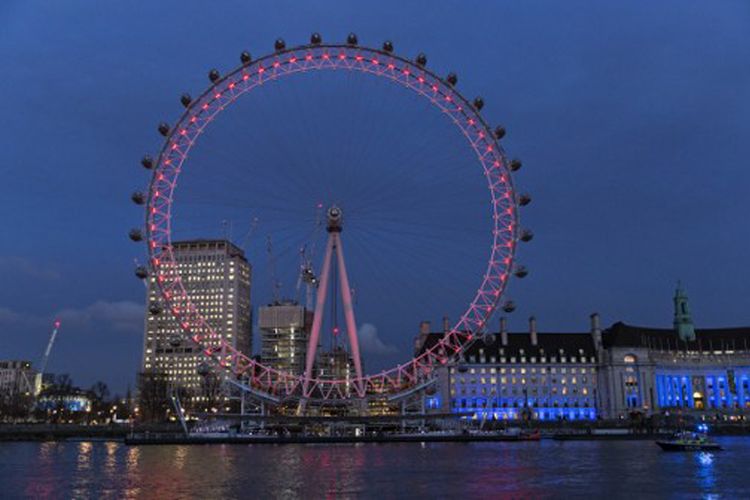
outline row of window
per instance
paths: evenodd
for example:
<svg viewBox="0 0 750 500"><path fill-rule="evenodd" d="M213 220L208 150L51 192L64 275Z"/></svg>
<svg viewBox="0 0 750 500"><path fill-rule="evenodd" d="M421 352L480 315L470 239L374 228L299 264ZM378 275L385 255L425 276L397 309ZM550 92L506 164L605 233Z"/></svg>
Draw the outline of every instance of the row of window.
<svg viewBox="0 0 750 500"><path fill-rule="evenodd" d="M553 386L551 387L545 386L540 388L534 387L520 389L516 387L509 388L503 387L499 389L483 387L478 388L474 387L470 388L463 387L459 388L451 388L451 395L454 396L457 394L462 395L489 395L493 396L498 394L505 395L513 394L514 395L523 394L525 390L528 394L535 395L541 394L546 395L548 394L555 395L559 394L564 395L575 395L579 394L579 387L570 387L565 386L561 387ZM589 387L580 387L580 394L585 395L589 394Z"/></svg>
<svg viewBox="0 0 750 500"><path fill-rule="evenodd" d="M488 384L495 385L499 382L504 385L509 383L514 384L519 383L524 385L528 382L533 385L539 383L545 386L548 380L546 376L516 377L500 376L502 377L489 377L469 378L461 377L457 379L451 379L451 385L461 384L464 385L468 384L473 385L479 384L484 385ZM557 384L558 382L563 385L569 383L573 385L577 384L579 380L577 376L571 376L570 378L563 376L558 379L556 376L551 376L549 380L551 384ZM588 381L588 376L581 376L580 381L585 385Z"/></svg>
<svg viewBox="0 0 750 500"><path fill-rule="evenodd" d="M519 368L497 368L493 367L489 368L472 368L465 369L458 368L458 372L467 372L471 374L486 374L488 373L493 374L498 373L503 374L508 373L513 374L518 373L522 374L531 373L533 374L538 372L542 374L549 373L559 373L564 374L569 373L574 374L578 373L583 374L589 373L593 374L596 372L596 368L592 367L588 368L569 368L563 367L559 368L553 367L541 367L537 369L536 367L528 368L523 367ZM451 367L450 372L452 375L457 371L455 367Z"/></svg>
<svg viewBox="0 0 750 500"><path fill-rule="evenodd" d="M514 363L572 363L579 363L583 364L596 363L597 361L595 357L577 356L569 356L562 355L558 356L552 355L550 356L532 356L528 357L524 356L487 356L468 356L468 362L472 364L478 363L481 364Z"/></svg>

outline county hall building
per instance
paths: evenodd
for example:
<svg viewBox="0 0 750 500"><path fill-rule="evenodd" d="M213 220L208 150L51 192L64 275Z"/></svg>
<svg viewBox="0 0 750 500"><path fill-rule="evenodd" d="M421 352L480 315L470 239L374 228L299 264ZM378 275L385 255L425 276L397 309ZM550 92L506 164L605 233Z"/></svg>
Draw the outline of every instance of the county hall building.
<svg viewBox="0 0 750 500"><path fill-rule="evenodd" d="M458 362L439 370L437 391L427 399L427 406L434 411L474 412L477 418L486 419L588 420L625 418L635 411L646 415L671 412L722 414L727 415L750 413L750 327L735 328L695 329L691 319L687 296L679 285L674 298L674 322L671 330L632 326L619 322L606 329L601 329L598 313L591 315L589 331L576 333L543 333L537 331L535 318L530 318L528 332L508 332L501 318L499 332L485 335L469 347ZM415 352L420 352L437 342L444 333L430 333L430 323L423 322L415 342Z"/></svg>

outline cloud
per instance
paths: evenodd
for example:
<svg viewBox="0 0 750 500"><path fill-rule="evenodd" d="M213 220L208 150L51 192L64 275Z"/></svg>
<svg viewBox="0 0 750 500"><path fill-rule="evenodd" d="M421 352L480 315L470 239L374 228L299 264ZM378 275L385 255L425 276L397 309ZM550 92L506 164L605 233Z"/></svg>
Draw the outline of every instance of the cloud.
<svg viewBox="0 0 750 500"><path fill-rule="evenodd" d="M396 353L399 350L394 346L385 343L379 338L376 326L369 323L364 323L359 327L358 336L359 341L362 352L365 353L377 355L383 355Z"/></svg>
<svg viewBox="0 0 750 500"><path fill-rule="evenodd" d="M144 305L130 301L118 301L110 302L101 300L81 309L71 308L60 311L57 316L63 324L77 329L104 328L118 332L138 334L143 334Z"/></svg>
<svg viewBox="0 0 750 500"><path fill-rule="evenodd" d="M81 308L67 308L60 311L52 317L19 312L5 307L0 307L0 327L29 331L50 326L54 319L59 319L62 323L66 330L72 330L84 332L97 331L106 331L139 335L143 333L144 305L130 301L108 301L100 300Z"/></svg>
<svg viewBox="0 0 750 500"><path fill-rule="evenodd" d="M60 274L58 271L43 267L26 258L14 256L0 256L0 273L6 275L21 275L44 281L51 281L60 279Z"/></svg>
<svg viewBox="0 0 750 500"><path fill-rule="evenodd" d="M22 316L18 313L8 308L0 307L0 324L4 325L8 325L13 323L17 323L22 320Z"/></svg>

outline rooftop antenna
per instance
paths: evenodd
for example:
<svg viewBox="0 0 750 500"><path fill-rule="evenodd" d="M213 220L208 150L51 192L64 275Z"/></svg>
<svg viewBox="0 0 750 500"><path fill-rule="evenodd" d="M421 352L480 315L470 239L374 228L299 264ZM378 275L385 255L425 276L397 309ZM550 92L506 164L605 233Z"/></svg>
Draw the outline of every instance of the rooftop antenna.
<svg viewBox="0 0 750 500"><path fill-rule="evenodd" d="M228 241L231 241L232 225L231 221L227 219L223 219L221 224L222 226L222 238Z"/></svg>

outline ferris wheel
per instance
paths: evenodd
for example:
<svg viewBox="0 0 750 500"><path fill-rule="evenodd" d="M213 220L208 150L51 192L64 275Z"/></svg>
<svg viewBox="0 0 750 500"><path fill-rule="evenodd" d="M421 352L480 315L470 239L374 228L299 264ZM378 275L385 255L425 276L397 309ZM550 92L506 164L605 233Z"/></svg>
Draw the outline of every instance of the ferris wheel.
<svg viewBox="0 0 750 500"><path fill-rule="evenodd" d="M148 269L139 268L137 276L154 278L166 310L173 315L186 338L199 348L207 362L221 368L257 395L274 401L318 399L329 400L364 398L374 394L397 395L416 390L432 382L438 368L451 362L484 333L488 322L498 307L510 313L516 307L509 299L500 305L511 276L524 277L528 271L514 262L518 243L531 241L533 233L519 225L519 207L530 203L530 196L515 191L511 174L521 168L521 162L507 157L499 141L506 135L503 127L492 128L479 113L485 104L481 98L467 99L457 89L458 78L454 72L442 77L427 68L427 57L422 53L412 60L396 55L392 43L387 41L380 48L364 47L352 33L343 44L325 44L318 33L311 35L309 44L288 48L282 39L276 40L274 53L255 59L247 52L242 52L240 66L222 76L216 69L209 71L210 86L197 99L185 94L180 97L185 110L174 125L160 124L157 131L166 139L157 157L143 157L142 165L152 173L147 194L136 192L131 198L136 204L145 206L145 230L135 228L129 233L132 240L147 243ZM485 267L473 296L456 322L446 329L441 338L411 359L392 368L372 374L365 374L355 356L356 372L354 377L335 379L317 377L312 369L318 338L311 338L306 369L302 374L287 373L265 365L249 353L241 352L220 335L190 298L179 272L172 244L172 237L178 178L187 165L188 154L217 116L243 96L265 86L276 85L299 74L327 71L360 73L397 84L436 108L465 139L465 154L474 158L478 173L484 176L489 197L488 232L491 241ZM329 239L321 278L327 277L326 266L335 256L344 270L341 234L344 210L332 204L327 210ZM353 314L347 321L350 345L358 350ZM351 297L346 280L346 291L342 291L346 309L351 311ZM326 301L324 287L318 291L317 303ZM323 309L317 304L316 313L318 322ZM345 283L346 271L340 278Z"/></svg>

